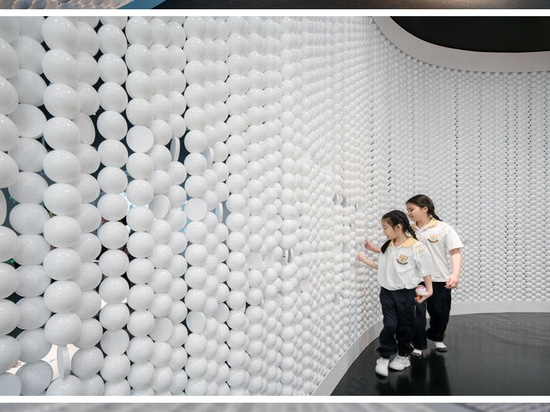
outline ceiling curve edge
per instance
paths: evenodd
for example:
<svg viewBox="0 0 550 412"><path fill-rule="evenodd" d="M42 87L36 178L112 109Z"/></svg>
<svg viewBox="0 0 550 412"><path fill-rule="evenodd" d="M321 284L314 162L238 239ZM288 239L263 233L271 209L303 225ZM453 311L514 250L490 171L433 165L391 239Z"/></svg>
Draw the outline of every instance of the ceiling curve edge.
<svg viewBox="0 0 550 412"><path fill-rule="evenodd" d="M455 49L436 45L423 40L411 34L401 27L390 17L374 16L373 20L385 37L398 48L408 55L426 63L446 68L469 71L510 73L515 72L533 72L550 70L550 52L516 52L512 53L480 52Z"/></svg>

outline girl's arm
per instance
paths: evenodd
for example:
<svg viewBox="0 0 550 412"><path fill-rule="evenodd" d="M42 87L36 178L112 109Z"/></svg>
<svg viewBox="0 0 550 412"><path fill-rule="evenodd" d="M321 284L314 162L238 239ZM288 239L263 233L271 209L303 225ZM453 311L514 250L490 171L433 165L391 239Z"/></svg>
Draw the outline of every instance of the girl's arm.
<svg viewBox="0 0 550 412"><path fill-rule="evenodd" d="M433 288L431 275L423 276L423 280L426 288L426 293L417 296L417 303L421 303L428 299L433 293Z"/></svg>
<svg viewBox="0 0 550 412"><path fill-rule="evenodd" d="M450 250L451 261L452 267L452 272L449 278L447 279L445 287L448 289L453 289L457 287L459 282L460 274L462 263L462 254L460 248Z"/></svg>
<svg viewBox="0 0 550 412"><path fill-rule="evenodd" d="M367 258L360 252L358 252L357 255L357 260L369 266L374 269L378 269L378 264L372 260L371 260Z"/></svg>

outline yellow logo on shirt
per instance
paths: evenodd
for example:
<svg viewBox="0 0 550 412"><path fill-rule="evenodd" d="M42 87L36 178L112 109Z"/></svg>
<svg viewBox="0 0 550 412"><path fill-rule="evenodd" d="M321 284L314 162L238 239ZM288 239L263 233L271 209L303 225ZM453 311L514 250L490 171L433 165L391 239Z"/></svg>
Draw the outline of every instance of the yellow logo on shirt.
<svg viewBox="0 0 550 412"><path fill-rule="evenodd" d="M428 237L428 241L432 243L436 243L438 241L438 237L437 234L432 234Z"/></svg>
<svg viewBox="0 0 550 412"><path fill-rule="evenodd" d="M408 262L408 256L402 254L397 258L397 262L402 265L406 265Z"/></svg>

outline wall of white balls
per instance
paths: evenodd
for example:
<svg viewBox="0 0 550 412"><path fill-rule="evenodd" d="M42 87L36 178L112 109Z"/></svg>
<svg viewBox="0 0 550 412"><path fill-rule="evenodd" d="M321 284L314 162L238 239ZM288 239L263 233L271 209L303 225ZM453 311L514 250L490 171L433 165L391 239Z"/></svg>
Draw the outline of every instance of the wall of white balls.
<svg viewBox="0 0 550 412"><path fill-rule="evenodd" d="M536 213L541 196L548 196L548 186L530 197L523 196L532 184L518 172L512 153L500 169L495 151L505 152L504 145L493 146L503 128L529 122L528 147L514 143L521 160L544 166L548 153L547 140L530 138L547 131L548 74L503 75L457 72L424 65L393 48L368 17L74 17L0 17L0 263L0 393L4 395L312 395L349 348L380 320L375 275L354 260L366 236L379 243L383 238L378 223L380 215L418 191L430 192L442 212L471 244L480 245L465 263L465 272L476 274L465 280L456 300L516 300L505 285L490 287L494 273L483 230L490 230L491 211L477 210L479 198L503 200L511 184ZM520 93L527 84L529 116L512 118L509 113L522 113L511 90ZM541 262L526 258L530 263L507 277L517 285ZM544 301L549 291L526 287L521 298ZM506 187L493 187L494 169L511 178ZM473 227L471 214L476 212L485 218ZM496 104L483 93L508 99ZM501 265L513 263L503 249ZM438 174L429 169L437 159ZM476 84L464 92L459 85Z"/></svg>

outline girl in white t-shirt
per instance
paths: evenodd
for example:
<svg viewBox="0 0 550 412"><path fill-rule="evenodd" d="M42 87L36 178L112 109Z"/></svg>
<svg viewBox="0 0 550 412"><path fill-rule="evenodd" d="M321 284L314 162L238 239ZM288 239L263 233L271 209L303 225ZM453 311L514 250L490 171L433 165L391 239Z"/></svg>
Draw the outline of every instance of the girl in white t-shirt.
<svg viewBox="0 0 550 412"><path fill-rule="evenodd" d="M411 355L417 357L422 357L422 350L427 349L427 339L433 340L436 350L446 353L447 347L443 342L450 315L451 303L451 291L456 288L459 282L462 260L461 250L463 245L456 231L449 224L442 222L435 212L434 204L428 196L420 194L413 197L406 202L406 206L409 218L414 222L413 228L419 241L421 241L429 252L433 260L434 270L432 274L433 290L433 296L426 302L416 303L416 324L415 337L413 341L414 350ZM430 326L426 331L426 309L430 316ZM450 270L448 256L450 259Z"/></svg>
<svg viewBox="0 0 550 412"><path fill-rule="evenodd" d="M388 369L403 370L410 365L409 355L413 348L411 344L414 336L415 316L415 289L423 279L427 292L418 300L424 302L432 293L431 270L432 266L430 256L425 247L418 241L405 213L395 210L383 215L381 222L382 228L388 240L382 247L378 264L358 252L358 260L378 270L378 281L381 287L380 296L383 318L383 328L380 334L378 351L380 355L375 368L376 373L382 376L388 376ZM396 353L398 354L390 363L389 358Z"/></svg>

